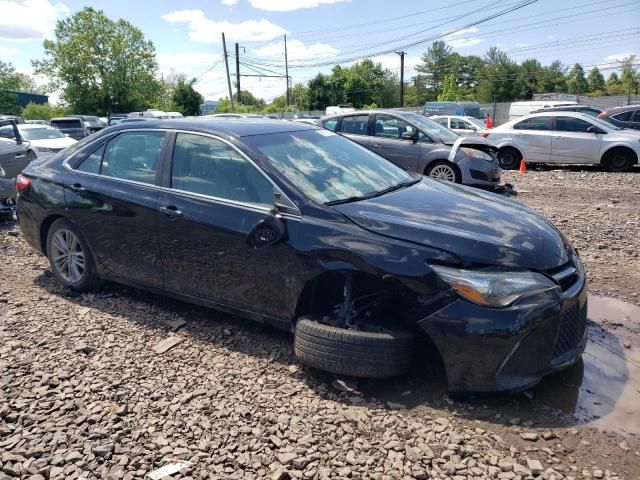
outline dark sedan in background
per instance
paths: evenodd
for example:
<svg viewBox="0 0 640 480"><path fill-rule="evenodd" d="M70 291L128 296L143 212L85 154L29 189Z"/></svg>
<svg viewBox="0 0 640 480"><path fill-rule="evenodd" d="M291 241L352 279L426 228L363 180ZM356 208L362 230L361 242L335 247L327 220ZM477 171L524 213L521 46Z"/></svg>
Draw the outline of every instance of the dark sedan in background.
<svg viewBox="0 0 640 480"><path fill-rule="evenodd" d="M105 278L246 316L294 333L294 352L301 362L333 373L367 377L393 376L406 372L412 359L412 348L429 336L444 361L450 391L488 391L521 389L536 383L545 375L579 360L586 343L586 283L581 261L561 233L541 216L517 202L487 192L413 175L349 139L316 126L264 119L152 121L119 125L97 133L47 160L30 165L18 179L18 218L25 240L48 257L56 280L80 292L96 287Z"/></svg>
<svg viewBox="0 0 640 480"><path fill-rule="evenodd" d="M379 110L350 112L322 119L322 124L328 129L342 134L379 154L405 170L417 172L436 179L476 186L494 187L499 184L501 171L497 158L497 148L489 141L477 136L469 137L461 137L451 130L421 115L409 112Z"/></svg>
<svg viewBox="0 0 640 480"><path fill-rule="evenodd" d="M640 105L627 105L629 106L612 107L599 114L598 117L618 127L631 129L640 130Z"/></svg>

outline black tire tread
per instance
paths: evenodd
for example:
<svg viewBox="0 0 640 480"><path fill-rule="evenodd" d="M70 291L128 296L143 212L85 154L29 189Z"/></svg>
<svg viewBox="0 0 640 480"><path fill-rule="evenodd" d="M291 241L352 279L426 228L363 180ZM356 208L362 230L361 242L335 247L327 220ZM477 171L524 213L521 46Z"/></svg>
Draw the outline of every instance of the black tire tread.
<svg viewBox="0 0 640 480"><path fill-rule="evenodd" d="M369 378L380 378L400 375L406 372L410 366L413 334L405 329L387 333L376 333L345 329L322 324L312 317L303 317L296 323L294 350L296 357L304 364L332 373L349 376Z"/></svg>

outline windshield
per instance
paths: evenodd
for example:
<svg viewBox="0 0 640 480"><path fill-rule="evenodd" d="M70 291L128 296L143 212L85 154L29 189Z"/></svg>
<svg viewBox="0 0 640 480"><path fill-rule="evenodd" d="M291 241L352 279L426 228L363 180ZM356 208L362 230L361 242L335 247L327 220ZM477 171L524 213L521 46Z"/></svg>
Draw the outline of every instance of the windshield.
<svg viewBox="0 0 640 480"><path fill-rule="evenodd" d="M396 186L415 181L408 173L376 154L354 142L330 131L321 129L309 130L245 137L246 143L264 155L273 167L310 198L321 203L347 201L372 196L379 192Z"/></svg>
<svg viewBox="0 0 640 480"><path fill-rule="evenodd" d="M20 132L23 137L28 140L41 140L46 139L65 138L65 135L60 131L54 128L33 128L31 129L20 129Z"/></svg>
<svg viewBox="0 0 640 480"><path fill-rule="evenodd" d="M471 123L480 129L484 129L485 127L485 123L476 118L466 117L465 120Z"/></svg>
<svg viewBox="0 0 640 480"><path fill-rule="evenodd" d="M623 128L618 127L613 124L610 123L599 118L591 117L589 121L606 130L622 130Z"/></svg>
<svg viewBox="0 0 640 480"><path fill-rule="evenodd" d="M457 139L459 135L453 131L424 116L417 114L408 114L403 117L415 124L418 127L425 133L431 136L445 140Z"/></svg>

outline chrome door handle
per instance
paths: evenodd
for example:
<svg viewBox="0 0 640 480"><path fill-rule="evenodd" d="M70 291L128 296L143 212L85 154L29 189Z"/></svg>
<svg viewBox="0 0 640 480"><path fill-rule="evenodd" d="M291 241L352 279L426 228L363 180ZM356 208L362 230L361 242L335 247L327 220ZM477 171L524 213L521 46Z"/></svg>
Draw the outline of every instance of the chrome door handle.
<svg viewBox="0 0 640 480"><path fill-rule="evenodd" d="M68 185L68 188L73 191L76 195L80 195L85 192L86 192L86 188L82 187L80 183L75 183L73 184Z"/></svg>
<svg viewBox="0 0 640 480"><path fill-rule="evenodd" d="M183 213L183 212L179 210L175 207L174 206L171 206L167 207L159 207L159 211L165 214L170 218L182 217Z"/></svg>
<svg viewBox="0 0 640 480"><path fill-rule="evenodd" d="M383 146L379 144L372 144L372 147L375 148L381 148L379 149L383 148Z"/></svg>

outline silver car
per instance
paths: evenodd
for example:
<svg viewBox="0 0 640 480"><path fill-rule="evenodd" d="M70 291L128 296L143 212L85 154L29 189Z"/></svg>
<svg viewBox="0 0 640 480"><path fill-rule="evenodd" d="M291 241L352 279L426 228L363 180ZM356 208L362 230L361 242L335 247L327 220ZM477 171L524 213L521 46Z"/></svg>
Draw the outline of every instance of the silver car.
<svg viewBox="0 0 640 480"><path fill-rule="evenodd" d="M431 116L428 118L443 126L452 130L460 135L469 136L480 136L479 132L485 129L485 123L476 118L468 116L458 116L452 115L448 116Z"/></svg>
<svg viewBox="0 0 640 480"><path fill-rule="evenodd" d="M497 160L497 150L493 144L481 137L463 137L431 120L421 115L409 112L376 110L347 113L322 119L323 126L347 137L374 151L404 169L417 172L436 179L445 180L472 186L495 187L500 181L501 170Z"/></svg>

